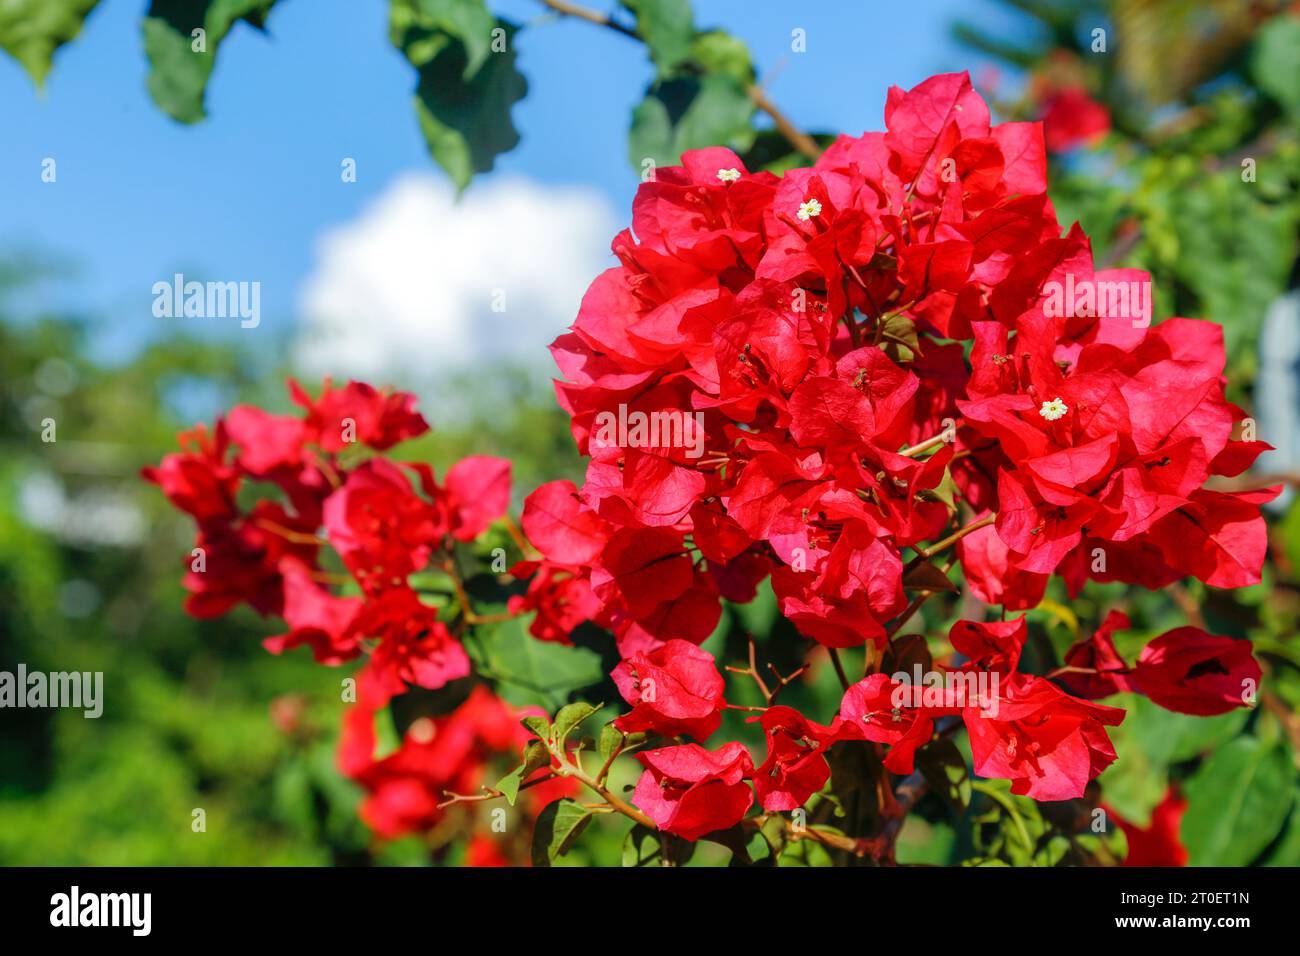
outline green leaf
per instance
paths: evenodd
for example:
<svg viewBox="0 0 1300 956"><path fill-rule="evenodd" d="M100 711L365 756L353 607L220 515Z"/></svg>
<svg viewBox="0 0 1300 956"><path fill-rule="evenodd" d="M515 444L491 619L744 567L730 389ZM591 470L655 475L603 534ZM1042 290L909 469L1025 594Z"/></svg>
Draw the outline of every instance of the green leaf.
<svg viewBox="0 0 1300 956"><path fill-rule="evenodd" d="M1300 866L1300 787L1293 794L1294 808L1285 831L1269 854L1263 865L1273 867L1293 867Z"/></svg>
<svg viewBox="0 0 1300 956"><path fill-rule="evenodd" d="M543 741L550 739L552 734L552 727L549 721L542 717L536 716L529 716L521 719L521 724L538 738Z"/></svg>
<svg viewBox="0 0 1300 956"><path fill-rule="evenodd" d="M711 146L727 146L738 152L746 151L754 141L755 133L750 124L755 107L741 83L729 76L714 74L701 77L684 77L665 80L654 85L634 111L629 140L629 159L635 168L641 169L648 158L658 166L674 165L683 151Z"/></svg>
<svg viewBox="0 0 1300 956"><path fill-rule="evenodd" d="M567 853L589 823L592 816L591 812L572 799L562 798L547 805L538 816L534 831L531 855L532 865L539 867L549 867L559 857Z"/></svg>
<svg viewBox="0 0 1300 956"><path fill-rule="evenodd" d="M53 54L58 48L76 38L80 32L84 20L99 0L6 0L0 3L0 47L12 55L24 67L38 88L43 86L50 69Z"/></svg>
<svg viewBox="0 0 1300 956"><path fill-rule="evenodd" d="M605 677L599 655L590 649L540 641L527 634L525 620L515 618L496 626L479 628L466 646L478 672L488 678L502 697L517 707L537 706L553 714L575 693L598 683Z"/></svg>
<svg viewBox="0 0 1300 956"><path fill-rule="evenodd" d="M1105 771L1100 780L1108 803L1126 818L1143 825L1166 792L1170 765L1194 758L1211 750L1235 736L1250 715L1244 708L1216 717L1200 717L1175 713L1160 707L1143 696L1122 701L1129 714L1120 726L1107 729L1120 758Z"/></svg>
<svg viewBox="0 0 1300 956"><path fill-rule="evenodd" d="M965 760L954 742L949 737L941 737L918 750L916 757L917 765L933 791L943 798L958 814L964 813L971 799L971 780Z"/></svg>
<svg viewBox="0 0 1300 956"><path fill-rule="evenodd" d="M951 516L957 514L956 498L958 491L955 481L952 477L950 468L945 468L942 479L934 489L918 489L916 495L918 499L926 501L935 501L945 504Z"/></svg>
<svg viewBox="0 0 1300 956"><path fill-rule="evenodd" d="M690 58L708 73L716 73L729 76L746 85L755 82L755 73L749 50L743 41L721 30L711 30L696 35L691 45Z"/></svg>
<svg viewBox="0 0 1300 956"><path fill-rule="evenodd" d="M1264 25L1256 37L1250 63L1251 75L1260 87L1293 114L1300 113L1300 57L1300 20L1293 16L1277 16Z"/></svg>
<svg viewBox="0 0 1300 956"><path fill-rule="evenodd" d="M443 49L449 36L462 42L466 52L466 65L461 78L468 80L473 77L491 52L492 34L497 22L482 0L392 0L390 8L390 40L416 68L424 67Z"/></svg>
<svg viewBox="0 0 1300 956"><path fill-rule="evenodd" d="M624 734L611 722L602 726L599 738L599 756L603 764L609 760L612 755L622 747L624 740Z"/></svg>
<svg viewBox="0 0 1300 956"><path fill-rule="evenodd" d="M640 824L636 824L626 835L623 842L621 862L624 867L635 867L645 865L660 854L660 840L658 831L652 830Z"/></svg>
<svg viewBox="0 0 1300 956"><path fill-rule="evenodd" d="M1192 866L1245 866L1251 863L1279 833L1287 817L1294 794L1290 760L1284 747L1252 737L1241 737L1228 742L1211 755L1184 787L1188 806L1181 825L1181 834Z"/></svg>
<svg viewBox="0 0 1300 956"><path fill-rule="evenodd" d="M183 123L194 123L206 117L204 102L206 86L214 65L218 48L236 22L242 20L260 29L276 0L152 0L143 24L145 52L150 64L148 89L156 104L171 117ZM203 30L202 37L195 36L195 30Z"/></svg>
<svg viewBox="0 0 1300 956"><path fill-rule="evenodd" d="M496 156L513 148L520 140L509 113L514 103L526 96L527 82L517 69L514 42L516 26L492 17L481 0L394 0L390 16L390 39L418 71L415 105L420 128L432 157L447 172L460 191L465 188L475 174L492 170Z"/></svg>
<svg viewBox="0 0 1300 956"><path fill-rule="evenodd" d="M509 805L515 806L520 786L535 772L551 765L551 754L546 744L540 740L532 740L526 745L522 764L504 777L494 786L504 794Z"/></svg>
<svg viewBox="0 0 1300 956"><path fill-rule="evenodd" d="M599 706L594 706L584 702L577 702L562 707L556 716L554 724L555 732L555 740L557 747L563 747L565 741L571 732L582 724L586 719L599 710Z"/></svg>
<svg viewBox="0 0 1300 956"><path fill-rule="evenodd" d="M623 5L636 14L636 32L645 43L661 77L669 75L691 55L695 32L690 0L623 0Z"/></svg>

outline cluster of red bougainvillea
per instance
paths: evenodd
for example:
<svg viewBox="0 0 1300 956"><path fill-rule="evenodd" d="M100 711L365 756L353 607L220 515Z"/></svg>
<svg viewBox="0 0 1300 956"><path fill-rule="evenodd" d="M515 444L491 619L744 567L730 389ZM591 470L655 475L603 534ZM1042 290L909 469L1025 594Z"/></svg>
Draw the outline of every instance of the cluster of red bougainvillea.
<svg viewBox="0 0 1300 956"><path fill-rule="evenodd" d="M306 645L321 664L336 665L367 656L356 678L355 703L345 722L338 765L368 791L361 814L384 837L427 828L438 822L445 790L477 789L493 756L518 753L527 738L518 713L481 685L451 714L412 723L397 752L375 759L374 714L411 686L436 689L471 674L471 661L439 607L425 601L410 582L411 575L428 567L454 570L454 543L472 541L507 510L510 494L510 462L496 457L470 456L449 469L440 484L426 463L394 463L376 454L429 429L409 393L383 393L361 382L326 388L316 401L290 381L291 398L305 411L301 417L274 415L252 406L236 406L209 431L203 425L181 436L182 452L166 455L159 466L144 469L144 477L160 485L171 503L194 518L198 534L184 580L187 612L202 618L219 616L243 601L260 613L284 618L288 630L263 641L273 654ZM238 501L244 485L279 488L278 500L259 498L246 508ZM568 788L539 787L528 796L535 806ZM342 566L354 594L339 594L332 564ZM492 855L479 846L470 855Z"/></svg>
<svg viewBox="0 0 1300 956"><path fill-rule="evenodd" d="M613 241L618 264L594 280L572 328L551 348L563 377L556 389L588 468L583 486L552 481L526 496L521 526L538 555L511 569L528 588L509 602L539 640L562 642L584 621L610 630L622 660L612 677L630 708L615 725L652 736L632 802L660 828L690 840L736 824L756 802L768 812L797 809L828 782L827 748L854 738L888 746L885 769L904 775L941 721L964 723L978 775L1011 780L1013 792L1046 801L1074 798L1117 756L1106 733L1125 713L1092 700L1131 691L1181 713L1215 714L1249 703L1261 673L1247 644L1184 626L1154 639L1130 666L1110 638L1129 624L1118 612L1068 652L1058 673L1042 676L1020 670L1026 620L957 621L948 636L955 655L940 671L982 679L979 700L900 700L901 684L878 668L898 628L956 562L972 595L1011 613L1037 607L1053 574L1075 595L1088 579L1160 588L1190 575L1221 589L1257 584L1267 542L1258 506L1272 495L1206 490L1210 475L1239 475L1267 445L1232 438L1245 414L1224 398L1222 331L1209 322L1061 305L1058 290L1148 282L1138 270L1095 270L1089 241L1077 224L1063 231L1049 198L1040 124L993 124L964 73L888 93L885 132L838 139L811 168L752 173L727 149L694 150L638 188L630 228ZM208 570L186 576L191 612L217 615L239 600L289 622L270 650L306 645L326 664L368 654L340 763L369 790L366 818L384 834L432 825L442 791L470 786L489 752L521 745L510 709L483 689L422 740L410 730L398 753L376 762L370 716L408 685L435 687L470 673L469 660L442 617L407 584L413 571L446 565L449 542L472 540L507 508L509 464L489 457L463 460L438 484L430 468L372 457L347 467L349 441L379 451L426 428L408 399L354 383L311 400L294 388L304 419L241 408L147 475L197 521ZM868 647L866 675L846 687L838 713L804 714L781 704L759 709L768 749L761 765L739 741L711 742L727 706L725 677L701 644L716 628L724 600L744 604L769 577L780 611L815 648ZM320 527L361 593L336 596L318 562ZM234 496L242 477L278 484L288 502L238 509ZM909 604L904 579L923 584Z"/></svg>

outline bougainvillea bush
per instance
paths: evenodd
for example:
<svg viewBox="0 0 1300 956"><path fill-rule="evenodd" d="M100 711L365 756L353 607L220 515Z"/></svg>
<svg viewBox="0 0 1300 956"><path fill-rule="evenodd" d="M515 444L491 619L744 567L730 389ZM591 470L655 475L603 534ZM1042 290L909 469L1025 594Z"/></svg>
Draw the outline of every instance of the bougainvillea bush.
<svg viewBox="0 0 1300 956"><path fill-rule="evenodd" d="M239 406L146 474L198 527L184 582L192 615L214 617L243 602L284 625L268 628L267 649L345 666L338 768L365 792L359 812L378 836L460 834L467 863L582 860L584 839L614 828L632 862L810 863L896 863L907 835L946 817L960 836L946 859L972 863L1180 863L1182 796L1172 788L1148 826L1118 818L1096 780L1112 763L1137 760L1112 738L1135 702L1208 718L1255 706L1262 674L1248 641L1208 633L1198 615L1163 633L1139 635L1121 605L1081 621L1068 604L1091 580L1159 590L1191 578L1220 589L1259 584L1267 537L1259 509L1276 491L1227 492L1206 487L1212 476L1239 476L1263 449L1243 411L1226 400L1221 328L1189 317L1156 319L1145 273L1095 268L1087 235L1058 221L1049 196L1041 125L995 124L965 74L944 74L887 95L884 131L837 139L810 168L753 173L728 149L699 149L648 175L612 248L618 263L593 280L571 329L555 340L556 391L587 469L581 486L560 479L529 490L514 521L509 462L485 456L432 465L402 461L394 446L428 428L409 394L353 382L311 394L291 382L295 416ZM555 706L519 706L506 691L521 656L600 655L602 675L533 689ZM1073 627L1073 642L1057 648L1030 616L1044 607Z"/></svg>

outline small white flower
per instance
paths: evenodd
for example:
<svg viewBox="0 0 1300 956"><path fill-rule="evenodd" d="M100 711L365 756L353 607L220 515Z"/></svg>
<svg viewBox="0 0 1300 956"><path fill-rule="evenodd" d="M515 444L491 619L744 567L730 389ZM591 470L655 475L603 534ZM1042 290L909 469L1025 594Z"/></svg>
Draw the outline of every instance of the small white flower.
<svg viewBox="0 0 1300 956"><path fill-rule="evenodd" d="M739 170L735 168L722 168L717 171L717 176L718 180L725 183L737 181L742 177Z"/></svg>
<svg viewBox="0 0 1300 956"><path fill-rule="evenodd" d="M1065 403L1058 397L1050 401L1046 401L1042 403L1039 413L1043 418L1049 421L1055 421L1066 415L1069 410Z"/></svg>
<svg viewBox="0 0 1300 956"><path fill-rule="evenodd" d="M822 210L822 206L818 199L810 198L801 204L797 215L799 220L806 222L812 218L819 216Z"/></svg>

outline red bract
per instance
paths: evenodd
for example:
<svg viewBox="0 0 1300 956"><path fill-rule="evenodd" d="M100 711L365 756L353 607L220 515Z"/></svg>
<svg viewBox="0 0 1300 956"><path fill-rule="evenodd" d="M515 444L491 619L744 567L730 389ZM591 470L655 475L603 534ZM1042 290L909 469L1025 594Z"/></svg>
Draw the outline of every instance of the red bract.
<svg viewBox="0 0 1300 956"><path fill-rule="evenodd" d="M1250 642L1211 635L1198 628L1189 626L1171 630L1154 639L1142 650L1132 671L1133 687L1165 708L1182 713L1206 716L1225 713L1235 708L1253 704L1262 674L1261 668L1252 655Z"/></svg>
<svg viewBox="0 0 1300 956"><path fill-rule="evenodd" d="M527 735L511 711L481 686L453 715L416 724L399 752L381 761L372 760L374 713L413 686L434 690L470 675L471 661L450 627L462 630L470 614L452 551L454 542L471 542L504 513L509 501L510 463L502 459L475 455L450 467L441 485L427 464L399 465L379 456L350 462L339 454L355 444L381 450L428 429L410 394L382 392L357 381L337 390L327 383L320 399L313 401L291 380L291 395L307 412L304 418L273 415L252 406L238 406L209 433L201 427L180 437L187 449L144 471L198 527L197 546L188 560L186 609L197 617L212 617L244 601L261 613L283 615L288 629L263 641L274 654L307 645L319 662L333 666L366 655L357 679L358 707L349 719L340 760L372 792L363 814L385 836L427 827L439 817L443 788L479 780L486 758L502 750L513 756ZM423 598L410 584L410 575L432 566L448 576L457 598L452 614ZM259 499L244 511L234 497L244 478L278 486L284 500ZM324 566L328 549L352 576L345 591L336 590L340 575Z"/></svg>
<svg viewBox="0 0 1300 956"><path fill-rule="evenodd" d="M767 743L767 758L753 773L754 785L761 807L770 811L789 811L801 807L825 785L831 774L825 755L826 748L838 738L838 720L829 728L809 721L794 708L778 705L770 708L760 716L751 719L759 722L765 731Z"/></svg>
<svg viewBox="0 0 1300 956"><path fill-rule="evenodd" d="M718 728L725 703L723 699L724 683L711 654L686 641L670 640L661 647L647 653L635 653L616 667L612 676L620 692L633 709L614 723L623 732L650 731L666 737L685 734L703 741Z"/></svg>
<svg viewBox="0 0 1300 956"><path fill-rule="evenodd" d="M507 606L510 613L517 615L530 613L534 615L529 625L529 633L541 640L571 645L569 634L580 625L596 617L602 611L603 603L592 593L588 578L570 568L545 561L524 561L510 570L516 578L529 580L527 594L510 596Z"/></svg>
<svg viewBox="0 0 1300 956"><path fill-rule="evenodd" d="M365 588L379 589L398 585L409 575L425 566L439 537L450 529L446 515L429 502L417 495L408 478L398 467L382 459L370 459L349 473L341 488L327 499L324 508L324 526L328 540L352 573Z"/></svg>
<svg viewBox="0 0 1300 956"><path fill-rule="evenodd" d="M1230 450L1230 431L1241 414L1223 399L1221 337L1211 324L1178 319L1150 328L1149 279L1137 270L1094 271L1088 239L1076 225L1063 235L1047 199L1042 138L1032 123L995 127L964 74L951 74L888 95L886 133L841 138L811 169L792 170L780 179L747 173L737 157L720 149L686 154L681 169L663 170L637 194L634 227L614 243L620 264L594 282L571 333L557 340L552 350L566 380L557 386L580 448L593 457L583 489L549 488L533 511L539 547L552 559L592 567L594 590L620 623L651 642L675 637L659 607L689 592L703 608L709 589L688 571L691 545L712 565L754 552L745 589L770 567L781 610L807 636L836 648L883 640L885 622L902 609L902 548L940 537L952 513L938 491L949 469L961 497L997 523L962 543L961 560L977 595L1017 610L1034 606L1058 570L1076 590L1084 577L1150 582L1156 574L1193 574L1218 587L1252 583L1264 550L1258 499L1200 490L1208 476L1244 468L1249 452ZM704 431L698 456L671 442L593 440L599 423L640 414L680 419ZM949 440L923 457L900 450L946 432ZM968 368L959 345L935 342L933 335L974 340ZM1194 523L1203 547L1180 548Z"/></svg>
<svg viewBox="0 0 1300 956"><path fill-rule="evenodd" d="M1117 758L1103 726L1120 724L1126 713L1121 709L1092 704L1070 696L1045 679L1024 675L1016 675L1001 682L998 695L990 708L967 707L962 714L970 739L975 772L982 776L1010 779L1012 793L1026 795L1038 800L1062 800L1082 796L1087 783Z"/></svg>
<svg viewBox="0 0 1300 956"><path fill-rule="evenodd" d="M401 392L382 392L367 384L353 381L342 388L334 388L327 379L319 399L313 401L296 381L290 380L289 385L293 400L307 412L303 427L307 439L327 452L338 452L357 442L378 450L384 450L406 439L418 436L428 430L428 424L414 408L414 395Z"/></svg>
<svg viewBox="0 0 1300 956"><path fill-rule="evenodd" d="M650 816L659 828L689 840L695 840L707 833L727 828L738 822L753 803L754 793L744 781L754 773L751 757L743 745L732 741L713 753L695 744L660 749L636 755L645 768L633 794L633 802Z"/></svg>
<svg viewBox="0 0 1300 956"><path fill-rule="evenodd" d="M200 528L211 525L221 525L237 515L234 499L240 483L238 471L226 460L229 443L228 433L223 423L218 422L212 434L202 424L179 435L177 440L185 451L165 455L158 467L146 467L141 470L142 477L159 485L170 502L178 509L194 518Z"/></svg>
<svg viewBox="0 0 1300 956"><path fill-rule="evenodd" d="M840 712L844 737L889 744L891 748L884 762L886 768L896 773L909 773L913 771L915 750L930 740L933 730L933 715L922 708L899 703L904 685L883 674L874 674L849 688L843 696Z"/></svg>
<svg viewBox="0 0 1300 956"><path fill-rule="evenodd" d="M1163 799L1153 810L1148 827L1141 827L1123 818L1111 808L1106 809L1127 837L1128 850L1122 865L1126 867L1181 867L1187 865L1189 855L1187 849L1182 845L1179 832L1182 818L1187 808L1187 800L1171 787Z"/></svg>
<svg viewBox="0 0 1300 956"><path fill-rule="evenodd" d="M1106 107L1091 98L1084 87L1069 87L1060 90L1051 95L1044 104L1042 118L1047 148L1055 153L1094 142L1109 132L1111 125L1109 112Z"/></svg>
<svg viewBox="0 0 1300 956"><path fill-rule="evenodd" d="M1116 650L1112 636L1115 631L1127 630L1131 623L1126 614L1112 610L1093 635L1072 645L1065 655L1063 664L1070 672L1062 674L1061 680L1073 693L1088 699L1097 699L1133 689L1127 666Z"/></svg>
<svg viewBox="0 0 1300 956"><path fill-rule="evenodd" d="M366 703L352 709L346 718L339 753L339 767L368 793L361 806L361 816L379 835L392 838L413 831L427 830L445 817L445 791L471 793L484 783L485 773L494 759L516 757L528 735L518 722L523 713L514 711L484 686L478 686L460 706L444 716L418 718L406 731L398 750L378 760L374 756L374 708ZM550 785L525 791L529 809L533 812L571 787L561 781L558 792Z"/></svg>

